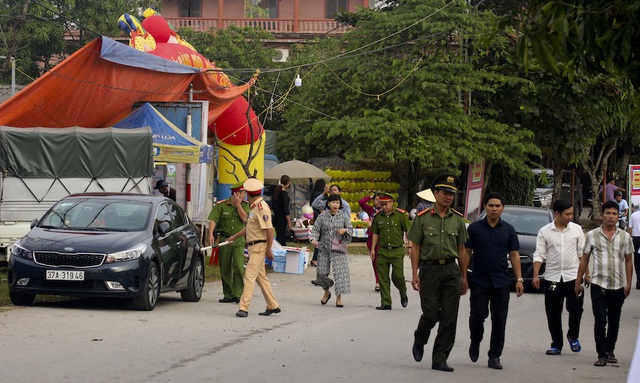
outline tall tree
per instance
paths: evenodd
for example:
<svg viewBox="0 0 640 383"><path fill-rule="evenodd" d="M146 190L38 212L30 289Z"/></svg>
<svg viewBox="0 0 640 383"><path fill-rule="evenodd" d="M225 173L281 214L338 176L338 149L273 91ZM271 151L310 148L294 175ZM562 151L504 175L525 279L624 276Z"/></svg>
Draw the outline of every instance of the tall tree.
<svg viewBox="0 0 640 383"><path fill-rule="evenodd" d="M308 158L313 155L342 155L349 160L399 164L407 178L401 182L411 196L416 191L417 183L426 172L441 169L457 170L461 165L476 161L500 162L511 168L528 169L525 165L528 155L539 153L531 141L533 133L525 129L518 129L497 120L495 109L468 107L468 92L477 96L494 94L502 85L518 79L481 69L481 59L488 53L475 44L489 30L492 14L487 12L471 12L465 1L407 0L388 12L364 11L367 17L360 17L355 29L340 40L323 40L303 50L298 56L299 63L317 62L316 66L302 68L303 86L288 94L292 102L285 109L287 124L279 142L287 142L282 148L284 157ZM495 44L507 44L507 39L498 39Z"/></svg>
<svg viewBox="0 0 640 383"><path fill-rule="evenodd" d="M8 57L6 63L0 63L0 79L6 81L10 75L9 66L10 58L15 58L18 73L23 73L27 76L17 76L17 83L27 84L90 40L100 35L119 36L120 32L117 21L120 15L127 13L137 14L139 10L151 5L157 5L158 1L146 0L84 0L80 1L68 0L4 0L0 9L0 54Z"/></svg>
<svg viewBox="0 0 640 383"><path fill-rule="evenodd" d="M634 86L640 85L640 45L636 43L640 38L640 0L530 0L524 19L525 32L519 39L520 53L526 63L531 55L544 67L557 73L572 76L578 70L593 73L601 73L613 70L631 81Z"/></svg>

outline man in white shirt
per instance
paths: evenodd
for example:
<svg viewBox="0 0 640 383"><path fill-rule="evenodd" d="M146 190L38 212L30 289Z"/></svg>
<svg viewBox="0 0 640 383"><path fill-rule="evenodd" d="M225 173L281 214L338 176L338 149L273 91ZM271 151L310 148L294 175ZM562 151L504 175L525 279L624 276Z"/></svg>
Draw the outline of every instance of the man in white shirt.
<svg viewBox="0 0 640 383"><path fill-rule="evenodd" d="M636 289L640 289L640 255L638 252L640 249L640 209L639 209L632 213L629 220L629 224L627 230L631 235L634 248L634 265L636 273Z"/></svg>
<svg viewBox="0 0 640 383"><path fill-rule="evenodd" d="M550 348L546 351L546 355L560 355L563 347L562 311L565 298L567 310L569 314L569 328L566 336L570 347L573 352L579 352L581 348L579 337L581 319L583 311L583 296L576 296L574 288L581 256L585 241L584 232L580 226L572 222L574 217L574 211L570 202L566 200L557 200L552 204L556 219L539 230L536 243L536 250L534 254L534 271L532 284L537 289L541 288L540 273L542 262L546 260L546 268L542 285L545 295L545 309L549 330L552 340Z"/></svg>
<svg viewBox="0 0 640 383"><path fill-rule="evenodd" d="M581 283L583 276L586 272L590 257L593 256L593 262L591 294L592 307L594 316L594 334L598 359L593 365L601 367L610 364L617 364L618 361L614 353L617 340L622 306L631 289L631 280L633 276L632 252L633 248L631 237L628 233L616 227L619 209L618 204L614 201L608 201L602 205L602 225L587 233L585 244L575 284L575 292L577 296L581 295L584 289Z"/></svg>

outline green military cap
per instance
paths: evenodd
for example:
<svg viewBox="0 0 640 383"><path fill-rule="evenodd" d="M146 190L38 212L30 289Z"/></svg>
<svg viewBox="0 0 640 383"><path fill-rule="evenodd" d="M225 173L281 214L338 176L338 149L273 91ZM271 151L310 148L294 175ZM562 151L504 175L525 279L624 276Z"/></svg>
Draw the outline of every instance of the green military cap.
<svg viewBox="0 0 640 383"><path fill-rule="evenodd" d="M433 181L432 188L434 190L438 190L438 189L454 193L457 192L459 185L460 181L458 177L452 174L446 173L440 175Z"/></svg>
<svg viewBox="0 0 640 383"><path fill-rule="evenodd" d="M232 192L236 192L244 190L244 181L240 181L231 186L230 189Z"/></svg>
<svg viewBox="0 0 640 383"><path fill-rule="evenodd" d="M379 192L377 193L380 202L392 202L394 199L393 195L390 194L385 192Z"/></svg>

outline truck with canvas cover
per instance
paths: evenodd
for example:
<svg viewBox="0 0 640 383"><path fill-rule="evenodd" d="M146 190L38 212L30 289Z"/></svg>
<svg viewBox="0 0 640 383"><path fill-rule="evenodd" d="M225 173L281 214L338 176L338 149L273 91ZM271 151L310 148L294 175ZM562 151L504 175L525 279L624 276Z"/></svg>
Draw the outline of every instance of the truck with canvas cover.
<svg viewBox="0 0 640 383"><path fill-rule="evenodd" d="M134 129L100 128L81 128L77 127L61 128L20 128L0 126L0 262L6 262L13 242L28 232L33 221L40 218L56 202L69 194L91 192L114 192L151 194L151 179L153 175L153 146L151 129L147 127Z"/></svg>

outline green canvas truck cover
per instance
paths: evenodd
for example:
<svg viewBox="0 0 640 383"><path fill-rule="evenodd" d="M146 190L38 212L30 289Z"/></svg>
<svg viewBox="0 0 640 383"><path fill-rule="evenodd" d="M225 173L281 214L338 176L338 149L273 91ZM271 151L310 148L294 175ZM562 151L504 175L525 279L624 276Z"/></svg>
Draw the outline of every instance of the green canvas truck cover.
<svg viewBox="0 0 640 383"><path fill-rule="evenodd" d="M65 128L21 128L0 126L0 170L4 176L24 178L91 178L145 177L153 175L153 145L150 127L132 129L71 127Z"/></svg>

